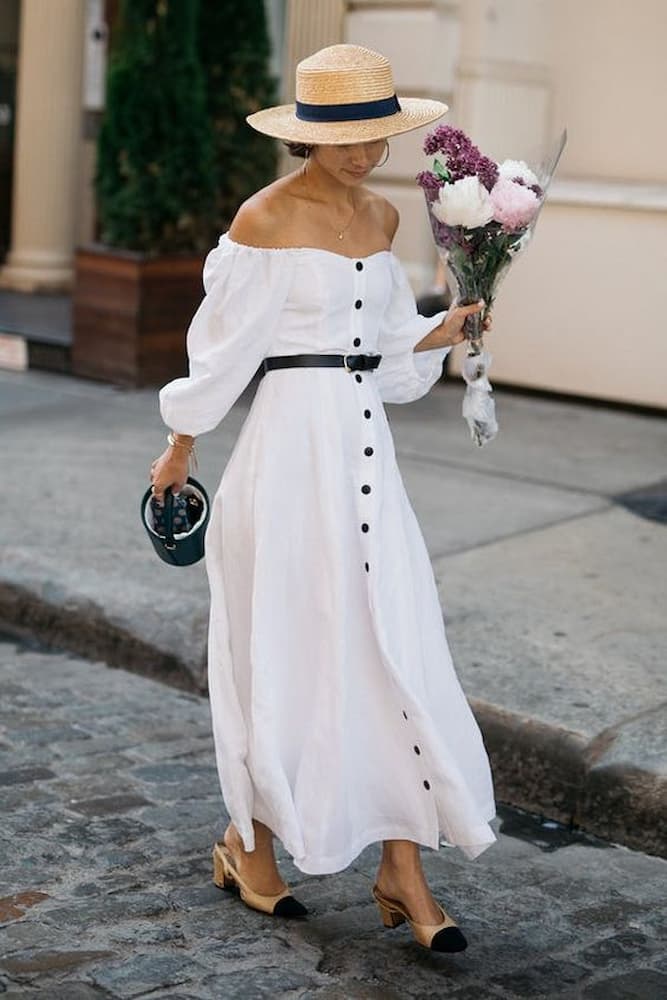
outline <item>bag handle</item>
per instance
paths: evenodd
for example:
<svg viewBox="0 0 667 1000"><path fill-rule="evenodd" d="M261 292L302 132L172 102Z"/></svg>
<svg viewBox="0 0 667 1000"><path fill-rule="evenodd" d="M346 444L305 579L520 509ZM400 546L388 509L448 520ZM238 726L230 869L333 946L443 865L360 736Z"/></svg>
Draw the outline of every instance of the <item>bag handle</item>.
<svg viewBox="0 0 667 1000"><path fill-rule="evenodd" d="M174 498L170 487L166 487L164 494L164 521L165 533L163 545L169 551L175 550L176 544L174 537L173 524L174 502Z"/></svg>

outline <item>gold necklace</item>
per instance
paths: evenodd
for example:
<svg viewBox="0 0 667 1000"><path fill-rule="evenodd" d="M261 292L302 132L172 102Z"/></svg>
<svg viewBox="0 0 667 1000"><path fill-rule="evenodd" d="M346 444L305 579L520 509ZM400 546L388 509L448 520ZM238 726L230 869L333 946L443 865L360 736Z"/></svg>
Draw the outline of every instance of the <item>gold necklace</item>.
<svg viewBox="0 0 667 1000"><path fill-rule="evenodd" d="M331 229L335 232L338 240L343 240L346 232L348 230L352 223L356 213L356 205L354 199L354 192L352 189L351 193L352 209L352 213L349 220L342 229L332 226L328 219L326 220ZM309 185L306 170L306 163L304 163L302 172L304 179L307 194L309 199L311 198Z"/></svg>
<svg viewBox="0 0 667 1000"><path fill-rule="evenodd" d="M336 230L335 227L332 227L337 234L337 239L341 241L344 237L346 232L351 225L356 213L356 206L354 202L353 192L351 192L352 208L352 213L350 219L343 229L339 230Z"/></svg>

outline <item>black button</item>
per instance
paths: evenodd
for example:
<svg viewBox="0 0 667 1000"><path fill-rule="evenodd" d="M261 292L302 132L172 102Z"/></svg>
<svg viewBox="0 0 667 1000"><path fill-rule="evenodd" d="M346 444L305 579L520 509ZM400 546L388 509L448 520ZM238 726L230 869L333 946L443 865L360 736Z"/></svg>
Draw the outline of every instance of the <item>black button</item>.
<svg viewBox="0 0 667 1000"><path fill-rule="evenodd" d="M364 412L364 417L368 419L371 417L371 411L367 409Z"/></svg>
<svg viewBox="0 0 667 1000"><path fill-rule="evenodd" d="M363 269L363 264L361 261L357 261L356 263L356 267L357 271L362 271Z"/></svg>
<svg viewBox="0 0 667 1000"><path fill-rule="evenodd" d="M357 309L357 310L362 308L362 300L359 299L355 301L355 309Z"/></svg>
<svg viewBox="0 0 667 1000"><path fill-rule="evenodd" d="M358 373L356 373L355 376L356 381L360 383L362 382L362 376Z"/></svg>
<svg viewBox="0 0 667 1000"><path fill-rule="evenodd" d="M369 563L367 562L364 563L366 572L369 572Z"/></svg>
<svg viewBox="0 0 667 1000"><path fill-rule="evenodd" d="M413 748L415 753L418 755L420 755L421 751L418 745L415 745Z"/></svg>
<svg viewBox="0 0 667 1000"><path fill-rule="evenodd" d="M404 709L402 712L404 719L408 719L407 713L406 713Z"/></svg>
<svg viewBox="0 0 667 1000"><path fill-rule="evenodd" d="M361 339L358 337L356 337L353 342L354 346L358 347L361 343Z"/></svg>
<svg viewBox="0 0 667 1000"><path fill-rule="evenodd" d="M369 528L369 525L366 523L362 523L361 528L361 529L364 533L368 532Z"/></svg>
<svg viewBox="0 0 667 1000"><path fill-rule="evenodd" d="M371 489L370 485L366 484L364 484L361 488L361 492L366 495L370 493Z"/></svg>
<svg viewBox="0 0 667 1000"><path fill-rule="evenodd" d="M424 780L423 784L426 790L429 790L431 786L430 787L430 783L426 780Z"/></svg>
<svg viewBox="0 0 667 1000"><path fill-rule="evenodd" d="M364 455L369 456L373 455L374 451L372 447L369 446L364 449Z"/></svg>

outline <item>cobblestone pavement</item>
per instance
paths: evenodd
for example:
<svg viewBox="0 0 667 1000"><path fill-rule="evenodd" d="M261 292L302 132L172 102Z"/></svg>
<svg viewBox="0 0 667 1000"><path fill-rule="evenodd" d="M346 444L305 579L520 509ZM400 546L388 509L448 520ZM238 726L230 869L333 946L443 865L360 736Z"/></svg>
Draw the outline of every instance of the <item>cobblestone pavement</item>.
<svg viewBox="0 0 667 1000"><path fill-rule="evenodd" d="M0 891L0 992L7 998L38 996L47 1000L83 1000L146 997L174 1000L247 1000L268 997L308 1000L400 1000L404 998L644 1000L667 998L666 861L550 828L517 812L502 810L500 841L474 863L449 850L423 853L436 894L463 925L471 944L465 953L451 957L434 955L414 944L407 928L383 930L369 893L379 850L369 847L349 870L338 876L304 877L283 857L283 871L311 912L304 922L283 922L249 911L234 897L215 888L210 881L210 846L225 824L213 761L207 702L136 675L58 653L46 652L0 642L0 783L2 868Z"/></svg>

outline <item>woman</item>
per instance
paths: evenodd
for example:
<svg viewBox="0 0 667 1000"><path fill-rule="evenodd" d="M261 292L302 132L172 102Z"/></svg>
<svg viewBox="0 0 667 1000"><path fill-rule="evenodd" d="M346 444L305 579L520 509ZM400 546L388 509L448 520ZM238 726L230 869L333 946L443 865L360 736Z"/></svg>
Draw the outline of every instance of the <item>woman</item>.
<svg viewBox="0 0 667 1000"><path fill-rule="evenodd" d="M481 735L453 670L428 553L398 470L383 401L406 402L424 395L439 378L446 353L463 338L462 322L481 305L453 309L429 319L419 316L404 272L391 250L399 215L385 199L364 188L364 180L388 153L387 137L431 122L448 110L440 102L397 99L386 58L359 46L339 45L322 50L297 66L297 106L267 109L248 117L252 127L289 143L305 164L248 199L205 262L205 297L188 330L189 377L175 380L160 390L161 412L173 443L152 465L154 495L184 484L194 437L216 427L259 367L265 371L213 502L206 543L206 566L210 585L209 684L218 769L230 823L214 851L214 878L218 885L237 888L247 905L287 917L306 913L279 875L272 848L276 835L306 874L342 871L370 842L383 841L382 860L373 891L387 927L408 919L418 942L437 951L457 951L467 946L463 934L432 896L420 865L419 844L437 848L442 835L472 858L496 840L488 822L495 816L491 775Z"/></svg>

